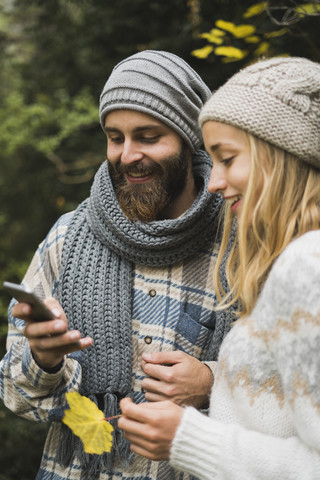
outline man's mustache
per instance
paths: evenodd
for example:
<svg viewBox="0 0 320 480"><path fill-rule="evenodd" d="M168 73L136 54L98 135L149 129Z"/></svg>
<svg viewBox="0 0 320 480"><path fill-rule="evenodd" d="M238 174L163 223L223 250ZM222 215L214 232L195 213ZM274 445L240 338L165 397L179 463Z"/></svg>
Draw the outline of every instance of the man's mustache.
<svg viewBox="0 0 320 480"><path fill-rule="evenodd" d="M133 174L146 175L155 174L159 173L162 169L161 166L153 162L148 164L148 165L140 163L129 165L123 164L119 162L114 167L114 169L117 174L123 174L121 175L129 174L127 175Z"/></svg>

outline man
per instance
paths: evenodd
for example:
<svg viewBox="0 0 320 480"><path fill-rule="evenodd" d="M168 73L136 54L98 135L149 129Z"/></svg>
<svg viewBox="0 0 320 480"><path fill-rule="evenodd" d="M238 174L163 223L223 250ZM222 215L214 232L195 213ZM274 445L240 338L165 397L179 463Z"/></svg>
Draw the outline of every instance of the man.
<svg viewBox="0 0 320 480"><path fill-rule="evenodd" d="M198 149L202 142L198 122L199 109L210 96L210 91L191 67L178 57L167 52L143 51L116 65L103 90L100 101L100 120L107 137L107 158L95 176L90 196L73 212L63 216L52 229L36 253L23 282L43 298L56 297L45 301L57 317L54 321L33 322L31 308L25 304L14 304L9 318L8 353L2 361L0 373L2 397L6 405L15 412L32 420L53 422L49 431L37 480L96 479L169 479L178 476L166 462L155 463L130 453L129 445L115 425L114 446L111 454L85 455L81 443L61 421L66 404L65 392L76 390L94 400L108 417L119 413L119 399L128 396L138 402L168 399L182 405L206 406L213 379L214 362L222 339L230 327L231 315L211 312L215 298L212 286L212 270L217 249L218 223L221 199L206 192L211 165L209 157Z"/></svg>

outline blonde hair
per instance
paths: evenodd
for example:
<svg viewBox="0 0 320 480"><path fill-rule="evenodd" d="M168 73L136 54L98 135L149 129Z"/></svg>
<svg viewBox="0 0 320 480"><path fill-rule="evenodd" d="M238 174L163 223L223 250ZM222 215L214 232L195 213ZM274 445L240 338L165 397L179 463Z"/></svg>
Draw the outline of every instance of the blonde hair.
<svg viewBox="0 0 320 480"><path fill-rule="evenodd" d="M251 135L247 133L249 141L252 165L247 189L234 241L227 259L225 258L234 220L230 207L225 207L224 228L222 241L214 273L214 283L220 303L217 309L225 309L236 303L238 307L238 314L241 319L251 312L272 265L278 256L292 240L311 230L320 229L320 171L307 164L289 153ZM225 266L230 291L226 292L223 288L219 278L219 270Z"/></svg>

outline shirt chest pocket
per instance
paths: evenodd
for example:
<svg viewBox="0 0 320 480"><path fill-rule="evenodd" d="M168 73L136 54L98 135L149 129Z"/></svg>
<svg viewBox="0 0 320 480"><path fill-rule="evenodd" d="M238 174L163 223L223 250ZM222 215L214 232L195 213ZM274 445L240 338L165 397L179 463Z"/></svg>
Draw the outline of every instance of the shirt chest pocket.
<svg viewBox="0 0 320 480"><path fill-rule="evenodd" d="M193 319L188 313L183 313L179 319L176 326L175 345L175 349L184 351L184 352L193 356L201 360L205 358L206 353L212 339L214 333L213 329L209 329Z"/></svg>

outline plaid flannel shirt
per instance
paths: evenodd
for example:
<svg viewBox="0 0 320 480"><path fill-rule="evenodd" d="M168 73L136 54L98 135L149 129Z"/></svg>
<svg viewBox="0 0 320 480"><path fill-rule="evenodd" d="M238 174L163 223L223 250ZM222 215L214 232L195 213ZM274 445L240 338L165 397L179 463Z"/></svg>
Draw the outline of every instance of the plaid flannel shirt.
<svg viewBox="0 0 320 480"><path fill-rule="evenodd" d="M211 251L200 251L196 257L165 268L136 265L134 271L132 305L133 373L132 382L133 400L138 403L146 400L140 388L145 375L140 365L142 352L181 350L202 360L212 332L203 325L215 320L212 308L215 299L212 282L212 273L217 253L213 247ZM81 366L74 355L66 356L62 367L57 373L47 373L40 368L33 359L28 343L22 333L24 325L23 321L12 317L9 307L9 327L7 341L7 353L0 365L0 395L6 406L17 414L27 419L38 422L51 422L37 479L50 480L72 480L79 479L81 474L81 464L76 460L66 468L57 463L56 454L64 408L66 404L65 395L67 391L78 389L81 382ZM38 248L24 278L23 283L34 290L41 298L54 296L57 287L64 236L73 213L72 212L61 217ZM136 455L129 469L116 468L112 475L104 471L100 472L99 480L123 479L132 480L189 479L189 476L173 469L168 462L153 462ZM214 372L216 362L206 362Z"/></svg>

